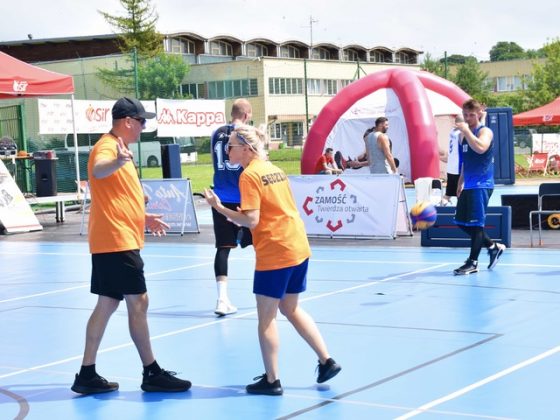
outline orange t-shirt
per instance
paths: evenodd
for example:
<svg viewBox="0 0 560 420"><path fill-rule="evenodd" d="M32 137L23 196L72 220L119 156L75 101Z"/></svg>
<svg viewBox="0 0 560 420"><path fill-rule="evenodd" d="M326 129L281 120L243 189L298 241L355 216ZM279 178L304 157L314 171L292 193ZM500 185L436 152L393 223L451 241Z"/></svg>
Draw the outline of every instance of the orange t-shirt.
<svg viewBox="0 0 560 420"><path fill-rule="evenodd" d="M244 170L240 178L239 184L241 196L241 209L245 211L250 210L260 210L259 224L252 230L254 248L256 255L256 270L261 271L273 270L295 266L300 264L306 259L310 257L311 253L304 225L296 207L292 194L287 176L283 171L269 162L254 159Z"/></svg>
<svg viewBox="0 0 560 420"><path fill-rule="evenodd" d="M112 134L105 134L95 145L90 154L88 165L89 186L91 194L91 203L89 223L89 245L91 254L115 252L142 249L144 242L145 214L144 193L133 162L128 162L118 170L109 176L101 179L95 178L92 173L94 162L98 159L117 159L117 140Z"/></svg>

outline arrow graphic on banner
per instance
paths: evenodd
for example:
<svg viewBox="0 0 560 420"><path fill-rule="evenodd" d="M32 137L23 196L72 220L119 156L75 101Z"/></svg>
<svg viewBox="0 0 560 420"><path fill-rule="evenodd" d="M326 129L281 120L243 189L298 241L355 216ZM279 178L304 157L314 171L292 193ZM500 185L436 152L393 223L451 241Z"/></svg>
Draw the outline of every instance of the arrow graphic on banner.
<svg viewBox="0 0 560 420"><path fill-rule="evenodd" d="M308 207L309 204L313 202L313 198L308 196L305 201L302 207L303 207L304 210L307 216L311 215L314 211Z"/></svg>
<svg viewBox="0 0 560 420"><path fill-rule="evenodd" d="M342 226L343 225L341 220L338 220L337 224L334 226L333 227L332 222L333 221L329 220L326 225L327 228L333 232L334 232L341 228Z"/></svg>

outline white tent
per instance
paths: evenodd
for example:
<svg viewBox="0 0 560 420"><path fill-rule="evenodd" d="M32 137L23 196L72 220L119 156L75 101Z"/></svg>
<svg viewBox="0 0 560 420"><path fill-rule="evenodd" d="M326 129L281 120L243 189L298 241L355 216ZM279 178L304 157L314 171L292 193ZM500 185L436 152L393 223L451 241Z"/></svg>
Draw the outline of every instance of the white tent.
<svg viewBox="0 0 560 420"><path fill-rule="evenodd" d="M382 88L354 103L342 116L333 128L326 141L325 147L331 147L336 151L340 151L345 158L354 158L365 151L365 145L363 141L363 133L369 128L373 126L376 118L383 116L389 118L389 127L388 134L393 146L393 155L400 160L399 172L407 179L411 179L409 143L406 126L399 100L393 89L389 88ZM426 88L427 94L435 121L438 134L438 145L445 151L448 146L448 136L452 126L453 116L461 113L461 109L447 97ZM362 168L348 173L369 172L369 168ZM443 174L446 170L442 165Z"/></svg>

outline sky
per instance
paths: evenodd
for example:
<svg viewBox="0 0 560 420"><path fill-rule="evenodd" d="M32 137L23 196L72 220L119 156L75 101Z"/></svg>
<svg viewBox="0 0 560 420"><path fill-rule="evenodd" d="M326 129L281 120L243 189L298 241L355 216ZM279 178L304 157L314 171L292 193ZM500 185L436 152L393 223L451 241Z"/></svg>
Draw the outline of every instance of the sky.
<svg viewBox="0 0 560 420"><path fill-rule="evenodd" d="M489 50L499 41L515 42L525 49L536 49L560 37L558 0L538 0L533 3L526 0L475 0L460 2L437 0L346 0L342 2L319 0L200 0L196 1L150 0L159 16L157 28L161 33L193 32L208 38L218 35L231 35L242 40L260 37L275 41L298 40L308 43L326 42L341 46L357 44L367 47L384 46L392 48L409 47L428 53L434 58L440 58L447 54L473 55L480 60L489 60ZM101 10L114 15L124 15L125 10L119 0L100 0L84 2L80 0L57 0L51 3L40 0L25 0L21 7L4 1L1 12L0 43L27 39L29 33L35 39L112 34L113 30L97 11Z"/></svg>

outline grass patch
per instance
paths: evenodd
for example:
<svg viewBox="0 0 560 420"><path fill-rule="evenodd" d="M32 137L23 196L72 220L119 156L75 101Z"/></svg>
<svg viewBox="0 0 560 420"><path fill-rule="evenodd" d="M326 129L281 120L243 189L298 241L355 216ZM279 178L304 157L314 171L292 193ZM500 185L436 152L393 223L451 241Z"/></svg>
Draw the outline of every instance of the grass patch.
<svg viewBox="0 0 560 420"><path fill-rule="evenodd" d="M211 154L198 154L198 161L194 164L182 164L182 177L190 179L193 193L201 193L204 189L209 187L213 182L213 167L211 161ZM269 156L274 164L283 170L289 175L300 175L300 166L301 150L295 149L282 149L284 150L272 151ZM162 167L150 168L142 167L142 178L147 179L162 179Z"/></svg>

